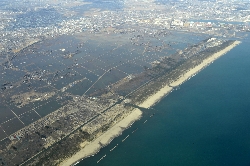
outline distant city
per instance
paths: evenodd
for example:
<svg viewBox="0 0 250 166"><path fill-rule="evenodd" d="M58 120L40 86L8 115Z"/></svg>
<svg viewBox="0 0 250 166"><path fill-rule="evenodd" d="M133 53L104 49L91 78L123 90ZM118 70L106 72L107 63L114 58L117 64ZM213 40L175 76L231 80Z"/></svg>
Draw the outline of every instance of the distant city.
<svg viewBox="0 0 250 166"><path fill-rule="evenodd" d="M1 25L0 30L1 34L0 38L1 42L0 49L1 52L19 49L34 41L40 40L66 34L70 34L85 31L89 31L94 33L111 30L116 33L120 33L120 31L127 31L132 28L144 26L171 29L176 29L184 31L201 32L213 35L230 36L234 35L231 31L236 32L249 31L249 23L250 19L249 10L250 5L248 1L200 1L196 0L192 1L185 0L181 1L157 1L154 3L150 1L142 1L142 3L135 3L131 0L117 1L111 1L107 2L101 0L92 2L90 1L77 1L73 0L51 1L42 0L38 1L25 1L11 0L9 1L1 1L1 7L0 11L1 17L0 21ZM99 9L99 6L104 7ZM115 28L113 30L109 28Z"/></svg>

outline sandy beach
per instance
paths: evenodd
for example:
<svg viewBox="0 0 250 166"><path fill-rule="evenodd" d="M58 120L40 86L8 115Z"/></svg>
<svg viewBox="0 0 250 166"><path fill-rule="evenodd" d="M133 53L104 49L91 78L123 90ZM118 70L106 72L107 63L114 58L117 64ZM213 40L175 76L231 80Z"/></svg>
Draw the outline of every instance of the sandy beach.
<svg viewBox="0 0 250 166"><path fill-rule="evenodd" d="M173 90L173 88L167 85L165 86L158 91L158 92L151 96L145 101L138 106L145 108L149 108L159 101L159 100L165 96Z"/></svg>
<svg viewBox="0 0 250 166"><path fill-rule="evenodd" d="M80 160L94 154L99 151L101 147L100 143L104 145L110 144L110 140L111 140L119 135L124 130L121 128L126 128L130 126L134 121L138 120L142 116L142 112L138 109L134 109L131 114L130 114L125 118L119 122L117 123L107 131L99 137L93 141L89 143L83 148L73 156L70 158L65 160L61 165L62 166L67 166L71 165ZM160 89L158 92L151 96L149 98L139 105L141 107L148 108L152 106L169 93L173 90L173 87L178 86L180 85L191 77L196 74L208 65L221 56L225 54L241 42L239 41L235 41L234 43L222 50L214 54L195 67L187 70L187 72L182 75L179 79L171 83L170 86L167 85Z"/></svg>
<svg viewBox="0 0 250 166"><path fill-rule="evenodd" d="M240 41L235 41L234 43L222 50L214 54L208 58L203 61L202 63L191 69L190 69L179 78L178 80L171 83L170 86L174 87L177 86L181 85L181 84L187 80L192 76L196 74L200 71L205 67L214 61L218 58L230 51L232 49L239 44L240 44Z"/></svg>
<svg viewBox="0 0 250 166"><path fill-rule="evenodd" d="M141 117L142 113L139 109L134 109L131 114L130 114L125 118L119 122L117 123L107 131L99 137L93 141L89 143L83 148L73 156L62 163L61 162L61 166L68 166L73 164L81 159L92 155L99 151L101 148L100 142L103 145L108 145L112 139L120 135L124 128L128 128L133 122L137 120Z"/></svg>
<svg viewBox="0 0 250 166"><path fill-rule="evenodd" d="M208 65L214 61L221 56L225 54L239 44L240 44L240 41L235 41L234 43L222 50L214 54L208 58L203 61L203 62L191 69L188 69L186 73L182 73L184 74L177 80L171 83L170 86L167 85L160 89L158 92L151 96L145 101L141 104L139 106L141 107L148 108L155 104L157 102L163 97L165 96L173 90L173 87L179 86L180 85L191 77L196 74Z"/></svg>

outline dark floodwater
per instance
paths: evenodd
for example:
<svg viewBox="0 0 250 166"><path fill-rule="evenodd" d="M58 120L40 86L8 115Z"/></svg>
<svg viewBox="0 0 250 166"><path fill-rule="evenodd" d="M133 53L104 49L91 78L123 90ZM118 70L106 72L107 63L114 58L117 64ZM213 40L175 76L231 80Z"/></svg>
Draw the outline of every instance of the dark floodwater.
<svg viewBox="0 0 250 166"><path fill-rule="evenodd" d="M190 44L196 43L207 37L204 35L194 35L189 33L175 32L170 31L166 37L161 36L145 35L145 38L140 39L139 44L151 42L153 46L162 46L166 44L172 45L157 52L151 51L144 53L145 45L139 46L133 45L130 38L141 33L141 31L126 35L120 34L113 34L108 38L87 34L83 38L82 34L78 36L65 35L48 40L39 42L25 49L14 56L14 54L10 54L9 57L13 57L11 62L18 70L0 68L1 79L0 80L0 85L7 83L14 84L13 88L6 91L2 92L4 97L0 101L0 121L1 125L0 132L0 140L4 139L7 135L3 134L3 129L9 135L27 125L52 112L66 104L65 101L72 99L60 90L65 87L71 84L72 86L64 92L76 95L89 95L125 77L129 74L134 74L142 72L145 66L151 68L151 62L158 60L162 57L175 53L177 49L183 49ZM32 90L41 93L45 93L53 91L57 94L46 101L37 101L26 105L21 108L16 107L11 98L15 94L23 94ZM40 76L41 79L30 79L25 83L21 83L25 80L24 75L33 75ZM89 90L93 83L106 72L106 74ZM24 124L19 121L11 111L12 110L18 116ZM71 53L75 55L70 58L66 57ZM73 81L78 81L86 77L86 79L76 83ZM19 82L19 86L14 85Z"/></svg>
<svg viewBox="0 0 250 166"><path fill-rule="evenodd" d="M119 137L113 140L111 144L101 150L98 154L93 157L87 158L77 165L79 166L91 166L95 165L106 166L121 166L138 165L149 166L156 165L161 166L170 165L191 166L196 165L237 166L250 166L250 160L250 94L250 79L249 74L250 54L249 43L242 43L226 55L216 61L197 75L182 85L180 89L171 93L170 95L166 97L151 110L144 113L144 117L127 130ZM120 141L129 134L130 136L124 142ZM97 161L106 154L106 157L97 164ZM110 150L117 144L117 148L110 152ZM152 113L156 113L153 117L149 118ZM137 132L132 133L137 127ZM147 119L147 123L142 123Z"/></svg>

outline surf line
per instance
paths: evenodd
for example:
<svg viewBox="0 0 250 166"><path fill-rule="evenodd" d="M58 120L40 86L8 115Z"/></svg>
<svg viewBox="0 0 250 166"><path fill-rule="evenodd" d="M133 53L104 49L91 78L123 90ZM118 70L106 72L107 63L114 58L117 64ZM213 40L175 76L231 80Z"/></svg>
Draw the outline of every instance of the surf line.
<svg viewBox="0 0 250 166"><path fill-rule="evenodd" d="M111 150L110 148L110 152L114 150L118 145L119 144L115 145Z"/></svg>
<svg viewBox="0 0 250 166"><path fill-rule="evenodd" d="M136 132L138 129L137 127L133 132L132 130L132 133Z"/></svg>
<svg viewBox="0 0 250 166"><path fill-rule="evenodd" d="M123 142L130 136L128 135L121 141Z"/></svg>
<svg viewBox="0 0 250 166"><path fill-rule="evenodd" d="M106 157L106 154L100 158L97 162L98 163Z"/></svg>

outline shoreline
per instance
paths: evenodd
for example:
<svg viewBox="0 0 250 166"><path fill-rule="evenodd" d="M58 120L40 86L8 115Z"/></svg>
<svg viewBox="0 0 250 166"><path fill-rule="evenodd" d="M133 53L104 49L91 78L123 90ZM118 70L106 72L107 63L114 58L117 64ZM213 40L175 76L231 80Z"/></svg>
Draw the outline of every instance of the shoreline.
<svg viewBox="0 0 250 166"><path fill-rule="evenodd" d="M78 152L71 157L67 159L66 159L59 165L62 166L67 166L76 164L77 162L81 160L97 153L103 146L100 145L100 143L105 146L109 144L113 139L114 138L120 135L124 129L124 128L128 128L133 122L141 118L143 112L136 108L129 115L113 126L107 131L100 136L95 139L94 141L90 142ZM149 97L143 102L139 105L140 107L149 108L151 107L159 101L176 87L180 85L195 75L214 61L231 50L233 48L241 43L240 41L235 41L235 42L228 46L222 50L216 53L215 53L204 60L198 65L193 68L189 69L178 78L178 80L171 82L170 85L166 85L153 95Z"/></svg>
<svg viewBox="0 0 250 166"><path fill-rule="evenodd" d="M114 138L120 135L121 135L122 131L127 128L135 122L135 121L140 119L142 115L142 111L141 111L138 109L134 109L129 115L117 123L113 126L107 131L93 141L86 144L80 151L75 154L70 158L67 159L60 164L60 166L65 166L74 165L76 162L95 154L104 146L108 145ZM100 143L103 145L102 147L100 144Z"/></svg>
<svg viewBox="0 0 250 166"><path fill-rule="evenodd" d="M188 70L188 71L183 74L179 79L171 83L170 82L170 86L175 87L180 85L186 81L191 77L193 76L206 67L214 61L220 57L228 52L236 46L240 44L242 42L238 41L235 41L235 42L228 46L222 50L212 55L206 59L202 61L203 62L193 68Z"/></svg>
<svg viewBox="0 0 250 166"><path fill-rule="evenodd" d="M179 86L183 83L189 79L193 76L200 72L200 71L206 67L214 61L220 57L228 52L236 46L240 44L242 42L238 41L235 41L235 42L228 46L222 50L212 55L206 59L202 61L203 62L193 68L188 70L187 72L183 73L183 75L178 78L178 80L171 82L170 85L166 85L162 88L156 93L148 98L147 100L140 104L139 105L140 107L149 108L155 104L174 89L175 87Z"/></svg>

